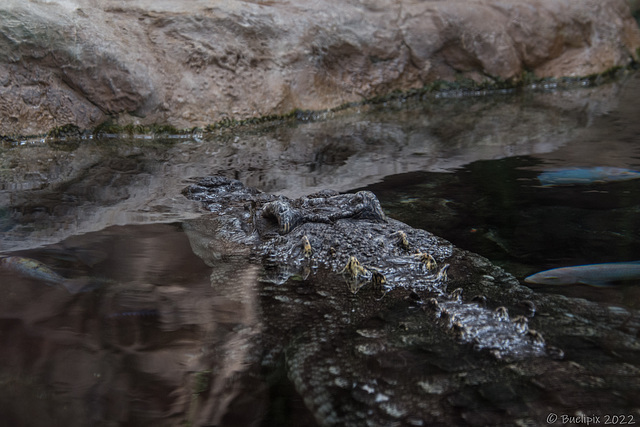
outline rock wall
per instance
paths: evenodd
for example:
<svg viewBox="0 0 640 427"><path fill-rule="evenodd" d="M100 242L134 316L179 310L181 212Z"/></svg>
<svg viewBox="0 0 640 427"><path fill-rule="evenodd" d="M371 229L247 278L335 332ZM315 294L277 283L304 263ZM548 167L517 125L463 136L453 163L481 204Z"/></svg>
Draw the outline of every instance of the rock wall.
<svg viewBox="0 0 640 427"><path fill-rule="evenodd" d="M478 80L518 78L525 69L539 76L587 75L638 59L640 32L626 0L529 0L371 1L367 2L327 0L323 2L287 1L243 1L93 0L4 0L0 6L0 134L37 134L68 122L87 129L113 116L124 124L166 123L181 128L203 126L226 117L241 118L288 112L295 108L318 110L400 89L419 87L438 79L453 79L460 75Z"/></svg>

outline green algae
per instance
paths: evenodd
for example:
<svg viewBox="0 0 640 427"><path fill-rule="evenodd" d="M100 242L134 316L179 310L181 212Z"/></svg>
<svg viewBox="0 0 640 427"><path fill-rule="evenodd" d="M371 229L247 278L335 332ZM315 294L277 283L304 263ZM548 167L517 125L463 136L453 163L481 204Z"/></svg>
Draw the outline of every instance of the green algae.
<svg viewBox="0 0 640 427"><path fill-rule="evenodd" d="M207 370L199 371L195 373L195 381L194 388L192 393L195 397L209 390L210 386L212 370Z"/></svg>
<svg viewBox="0 0 640 427"><path fill-rule="evenodd" d="M192 131L186 129L180 130L168 124L160 124L142 125L129 123L125 125L120 125L109 119L95 127L91 133L95 137L100 138L115 135L132 137L138 135L151 135L159 137L188 134Z"/></svg>

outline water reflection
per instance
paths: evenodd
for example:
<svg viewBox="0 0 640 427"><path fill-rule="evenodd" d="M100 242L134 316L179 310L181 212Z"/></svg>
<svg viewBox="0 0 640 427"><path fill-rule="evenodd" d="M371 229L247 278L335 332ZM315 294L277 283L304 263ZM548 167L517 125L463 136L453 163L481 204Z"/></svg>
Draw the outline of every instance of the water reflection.
<svg viewBox="0 0 640 427"><path fill-rule="evenodd" d="M389 214L416 227L427 229L450 240L458 246L481 254L501 265L521 279L538 271L565 266L604 262L638 260L640 252L640 230L637 219L640 208L640 180L635 179L640 168L640 124L637 119L637 100L640 93L640 75L636 73L624 81L625 90L619 92L618 105L601 109L597 115L584 111L582 121L588 125L589 132L580 132L547 152L540 152L492 161L477 161L443 174L426 171L386 177L382 183L364 187L377 194ZM582 286L567 287L537 287L541 292L559 292L567 295L634 307L638 307L640 292L638 286L624 286L611 289L595 289ZM544 177L562 170L565 182L544 182ZM576 171L587 172L589 176L579 182L568 182L567 177Z"/></svg>
<svg viewBox="0 0 640 427"><path fill-rule="evenodd" d="M554 152L573 140L588 140L597 119L616 109L620 98L638 77L630 76L627 80L595 88L574 91L503 93L478 98L406 100L364 107L360 110L329 114L325 119L301 123L282 123L190 140L86 140L58 144L38 143L33 145L0 147L0 228L3 232L0 251L26 249L58 242L73 235L100 230L111 225L182 221L197 216L197 208L184 201L180 194L190 178L218 173L237 178L251 186L289 196L299 196L327 188L344 191L378 182L385 176L414 171L441 171L459 167L477 160Z"/></svg>
<svg viewBox="0 0 640 427"><path fill-rule="evenodd" d="M584 91L504 94L475 99L413 100L409 102L366 107L366 111L336 114L326 120L289 124L189 141L84 141L63 146L43 144L0 148L0 249L4 254L38 260L68 280L90 278L96 286L74 294L12 270L0 270L4 294L0 307L0 412L8 424L52 425L139 424L245 425L261 422L265 425L294 420L305 426L313 422L282 371L283 345L303 330L323 339L331 336L329 312L346 324L367 311L369 302L361 295L346 302L353 315L335 314L335 303L346 290L343 283L316 291L314 281L274 286L257 283L260 273L246 246L233 244L224 235L230 232L179 194L191 178L220 172L267 191L294 196L329 187L343 191L365 186L377 194L391 216L449 239L458 245L487 256L521 278L536 271L564 265L637 259L639 241L640 180L542 188L538 175L552 168L620 167L638 171L640 164L636 101L640 88L638 74L618 83ZM389 384L406 375L451 373L453 362L469 357L465 349L433 332L436 344L384 355L379 369L393 371ZM366 333L394 320L398 330L412 324L401 309L385 318L371 317L362 332L341 331L329 349L337 359L348 359L354 347L379 338ZM581 288L539 289L637 308L638 287L625 286L606 291ZM492 399L495 407L505 409L504 389L470 389ZM336 371L329 358L303 359L302 368ZM420 386L433 398L446 390L445 385L424 383ZM457 408L476 403L462 392L451 402ZM318 344L311 340L289 356L305 358L304 348ZM347 397L350 389L336 378L340 393ZM307 308L324 300L326 312ZM361 399L378 399L363 387ZM291 297L301 302L292 310Z"/></svg>
<svg viewBox="0 0 640 427"><path fill-rule="evenodd" d="M254 339L261 329L256 302L257 267L249 265L246 258L237 253L219 251L213 268L193 254L191 243L179 224L113 227L68 239L59 244L17 254L41 261L66 278L85 276L108 278L103 287L75 294L13 270L0 269L0 279L5 295L0 301L0 380L3 384L0 408L4 421L14 425L60 425L87 425L96 423L141 424L160 419L164 424L221 425L226 419L245 426L261 419L266 411L266 386L260 378Z"/></svg>
<svg viewBox="0 0 640 427"><path fill-rule="evenodd" d="M377 194L387 214L418 228L424 228L446 238L459 247L484 255L521 279L538 271L559 267L595 263L639 260L640 250L640 224L637 219L640 208L640 179L618 182L601 182L556 186L542 186L537 178L546 168L544 163L532 157L517 157L503 160L476 162L449 174L417 173L388 177L383 183L365 187ZM586 297L593 300L638 307L640 288L632 285L602 289L580 286L558 287L533 286L538 290L563 293L569 296ZM640 154L640 145L635 144L627 148ZM639 162L631 165L636 168L640 166Z"/></svg>

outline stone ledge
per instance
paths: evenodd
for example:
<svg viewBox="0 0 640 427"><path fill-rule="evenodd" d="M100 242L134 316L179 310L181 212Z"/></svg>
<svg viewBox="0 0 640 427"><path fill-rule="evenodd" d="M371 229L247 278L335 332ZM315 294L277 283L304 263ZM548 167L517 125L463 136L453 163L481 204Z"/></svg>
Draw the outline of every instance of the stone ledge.
<svg viewBox="0 0 640 427"><path fill-rule="evenodd" d="M294 110L322 110L394 92L417 89L439 80L452 81L461 76L480 83L519 79L526 71L540 77L576 76L597 73L638 60L640 33L626 0L591 0L584 2L545 0L402 1L380 0L366 3L329 1L317 6L301 0L286 2L179 2L138 0L130 2L78 0L35 1L8 0L0 6L0 124L0 134L39 134L68 123L88 130L115 116L118 124L135 126L162 123L178 128L204 127L232 116L236 120L286 114Z"/></svg>

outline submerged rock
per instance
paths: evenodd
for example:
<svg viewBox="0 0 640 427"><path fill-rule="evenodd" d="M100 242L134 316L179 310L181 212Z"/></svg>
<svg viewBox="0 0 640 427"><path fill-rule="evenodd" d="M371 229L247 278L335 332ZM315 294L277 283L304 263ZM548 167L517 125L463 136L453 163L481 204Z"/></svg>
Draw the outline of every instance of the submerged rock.
<svg viewBox="0 0 640 427"><path fill-rule="evenodd" d="M630 63L640 45L640 32L625 0L591 0L586 2L539 0L498 2L494 0L462 1L403 1L379 0L363 4L359 2L217 2L212 4L193 1L167 2L140 0L131 2L75 0L26 3L20 0L6 0L0 7L0 134L23 134L41 133L69 123L84 128L94 127L109 117L119 117L122 123L167 123L180 128L206 125L227 117L242 118L289 112L293 109L323 109L396 90L419 87L438 79L451 80L461 75L476 80L517 78L526 70L541 76L587 75Z"/></svg>

